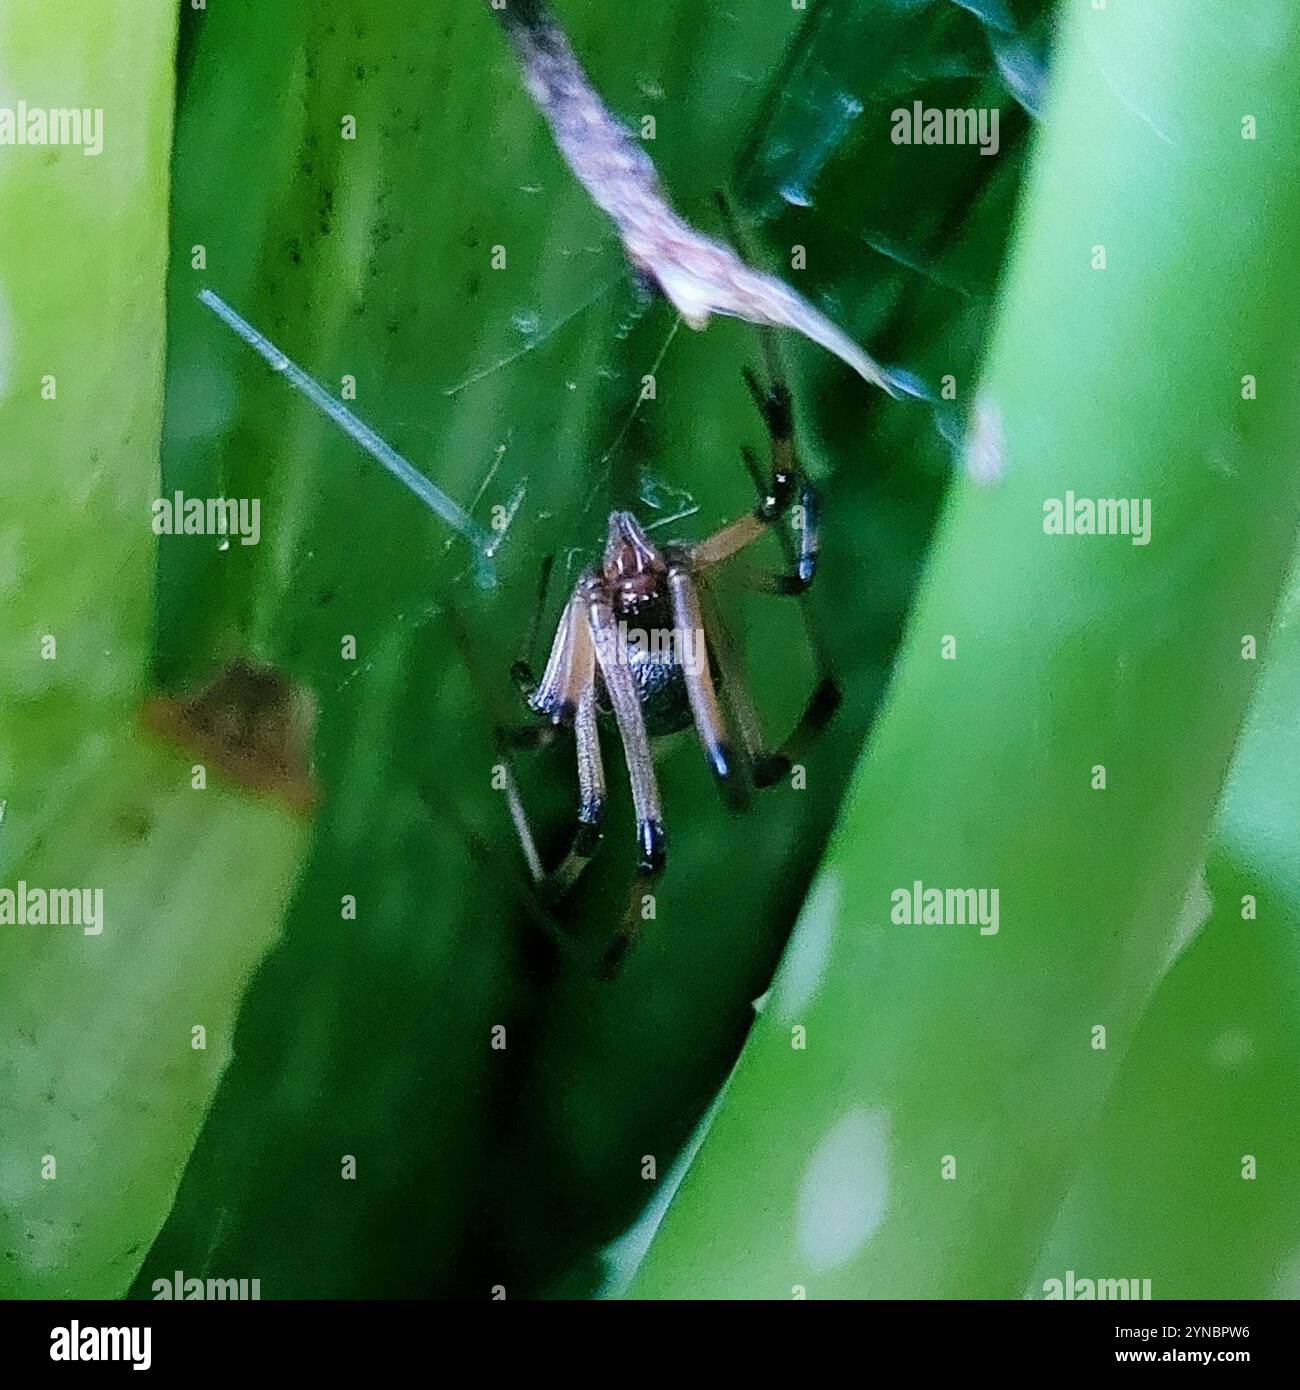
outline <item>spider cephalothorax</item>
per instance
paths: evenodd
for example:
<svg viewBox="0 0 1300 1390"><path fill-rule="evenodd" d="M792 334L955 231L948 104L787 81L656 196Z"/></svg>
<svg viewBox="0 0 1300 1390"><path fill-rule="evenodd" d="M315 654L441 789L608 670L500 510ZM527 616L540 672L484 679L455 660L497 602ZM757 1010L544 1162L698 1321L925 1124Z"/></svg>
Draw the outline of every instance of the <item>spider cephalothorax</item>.
<svg viewBox="0 0 1300 1390"><path fill-rule="evenodd" d="M664 553L653 542L632 513L625 511L613 511L609 517L607 542L601 565L601 575L621 616L626 616L661 592L668 566Z"/></svg>
<svg viewBox="0 0 1300 1390"><path fill-rule="evenodd" d="M767 752L728 637L712 613L707 621L703 575L753 542L797 506L794 571L766 578L765 587L776 594L800 594L812 583L816 554L816 498L796 464L791 440L789 395L782 386L765 391L746 375L771 434L771 471L759 506L700 542L657 544L629 511L612 511L602 561L581 573L563 610L541 679L535 681L526 662L517 663L515 674L533 711L574 730L580 792L578 827L568 853L557 868L545 873L522 814L516 816L531 870L551 896L560 897L570 889L599 844L604 814L605 783L598 728L601 713L613 714L623 746L636 815L640 876L652 877L664 867L666 844L650 739L694 725L723 794L732 806L743 805L751 786L769 786L789 769L793 749L824 724L838 704L838 690L828 677L819 683L795 732L777 752Z"/></svg>
<svg viewBox="0 0 1300 1390"><path fill-rule="evenodd" d="M648 736L652 738L686 729L692 719L688 680L709 659L705 630L683 630L677 627L669 581L674 569L690 563L681 546L658 547L631 512L615 511L609 517L607 543L596 581L607 593L616 621L616 653L632 672ZM613 709L598 662L596 674L598 710L608 713ZM721 684L716 662L709 661L715 684ZM720 777L728 770L714 762Z"/></svg>

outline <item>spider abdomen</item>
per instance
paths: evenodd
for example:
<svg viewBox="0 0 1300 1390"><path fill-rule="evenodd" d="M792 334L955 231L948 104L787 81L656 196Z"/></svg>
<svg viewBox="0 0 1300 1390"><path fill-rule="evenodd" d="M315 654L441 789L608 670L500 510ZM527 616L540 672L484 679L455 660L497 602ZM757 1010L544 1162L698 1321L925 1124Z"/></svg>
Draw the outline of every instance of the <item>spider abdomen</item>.
<svg viewBox="0 0 1300 1390"><path fill-rule="evenodd" d="M670 604L660 591L639 602L620 604L619 631L619 650L634 679L648 736L657 737L677 732L688 727L693 721L686 682L686 667L700 659L699 646L704 640L701 633L680 633L674 628ZM606 710L609 704L602 683L601 707Z"/></svg>
<svg viewBox="0 0 1300 1390"><path fill-rule="evenodd" d="M684 671L680 663L674 660L662 660L652 657L632 658L630 664L637 686L648 736L656 737L676 732L689 726L692 719L686 687Z"/></svg>

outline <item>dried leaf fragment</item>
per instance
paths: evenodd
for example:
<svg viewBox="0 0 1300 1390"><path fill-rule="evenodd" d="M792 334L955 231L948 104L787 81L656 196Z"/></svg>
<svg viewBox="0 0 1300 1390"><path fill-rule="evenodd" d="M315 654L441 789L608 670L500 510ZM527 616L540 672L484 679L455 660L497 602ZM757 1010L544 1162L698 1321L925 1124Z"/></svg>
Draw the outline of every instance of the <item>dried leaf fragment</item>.
<svg viewBox="0 0 1300 1390"><path fill-rule="evenodd" d="M783 281L748 267L730 247L700 233L677 214L665 195L652 161L611 113L593 87L560 26L540 0L489 0L489 6L503 25L520 61L526 87L550 126L561 153L594 202L615 222L632 265L659 286L690 327L702 330L712 314L730 315L761 325L792 328L836 355L866 380L896 397L900 391L880 366L842 330Z"/></svg>

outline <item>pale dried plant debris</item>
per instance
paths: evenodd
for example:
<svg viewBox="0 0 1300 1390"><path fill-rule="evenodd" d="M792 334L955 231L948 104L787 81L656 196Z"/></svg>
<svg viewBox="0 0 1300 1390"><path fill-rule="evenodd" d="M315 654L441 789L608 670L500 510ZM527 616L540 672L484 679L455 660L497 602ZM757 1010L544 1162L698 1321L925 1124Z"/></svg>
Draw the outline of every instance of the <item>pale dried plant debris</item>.
<svg viewBox="0 0 1300 1390"><path fill-rule="evenodd" d="M792 328L836 355L866 380L896 397L900 392L892 378L842 330L783 281L748 267L731 248L698 232L679 216L665 196L652 161L599 98L560 26L540 0L489 0L489 6L503 25L521 63L525 85L548 122L561 153L590 196L618 227L629 260L636 270L656 283L691 328L702 329L713 313L737 317L756 324Z"/></svg>

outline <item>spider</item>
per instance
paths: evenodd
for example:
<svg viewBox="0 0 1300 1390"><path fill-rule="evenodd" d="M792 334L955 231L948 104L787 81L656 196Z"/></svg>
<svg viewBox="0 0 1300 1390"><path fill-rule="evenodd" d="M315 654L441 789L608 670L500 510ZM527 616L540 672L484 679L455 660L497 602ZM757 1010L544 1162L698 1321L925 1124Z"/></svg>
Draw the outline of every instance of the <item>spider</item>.
<svg viewBox="0 0 1300 1390"><path fill-rule="evenodd" d="M756 508L698 542L656 544L630 511L612 511L602 561L582 571L564 607L540 681L522 657L512 671L530 709L554 725L573 728L580 798L576 830L565 858L548 872L543 867L516 796L511 808L532 876L545 897L556 902L571 890L601 842L606 790L599 731L599 716L612 714L623 747L636 818L639 881L643 884L664 871L666 838L650 740L694 726L725 801L736 810L746 805L750 787L770 787L790 770L796 752L825 726L841 700L835 680L823 674L790 737L775 751L765 751L730 641L711 611L701 579L794 512L796 541L791 572L765 577L762 587L775 594L803 595L814 579L818 542L816 493L800 469L793 446L790 396L782 383L765 389L748 369L744 377L769 432L771 465L765 481L750 450L742 451L762 497ZM627 922L603 962L602 974L615 974L631 942L632 926ZM720 696L725 696L742 746L738 756Z"/></svg>

